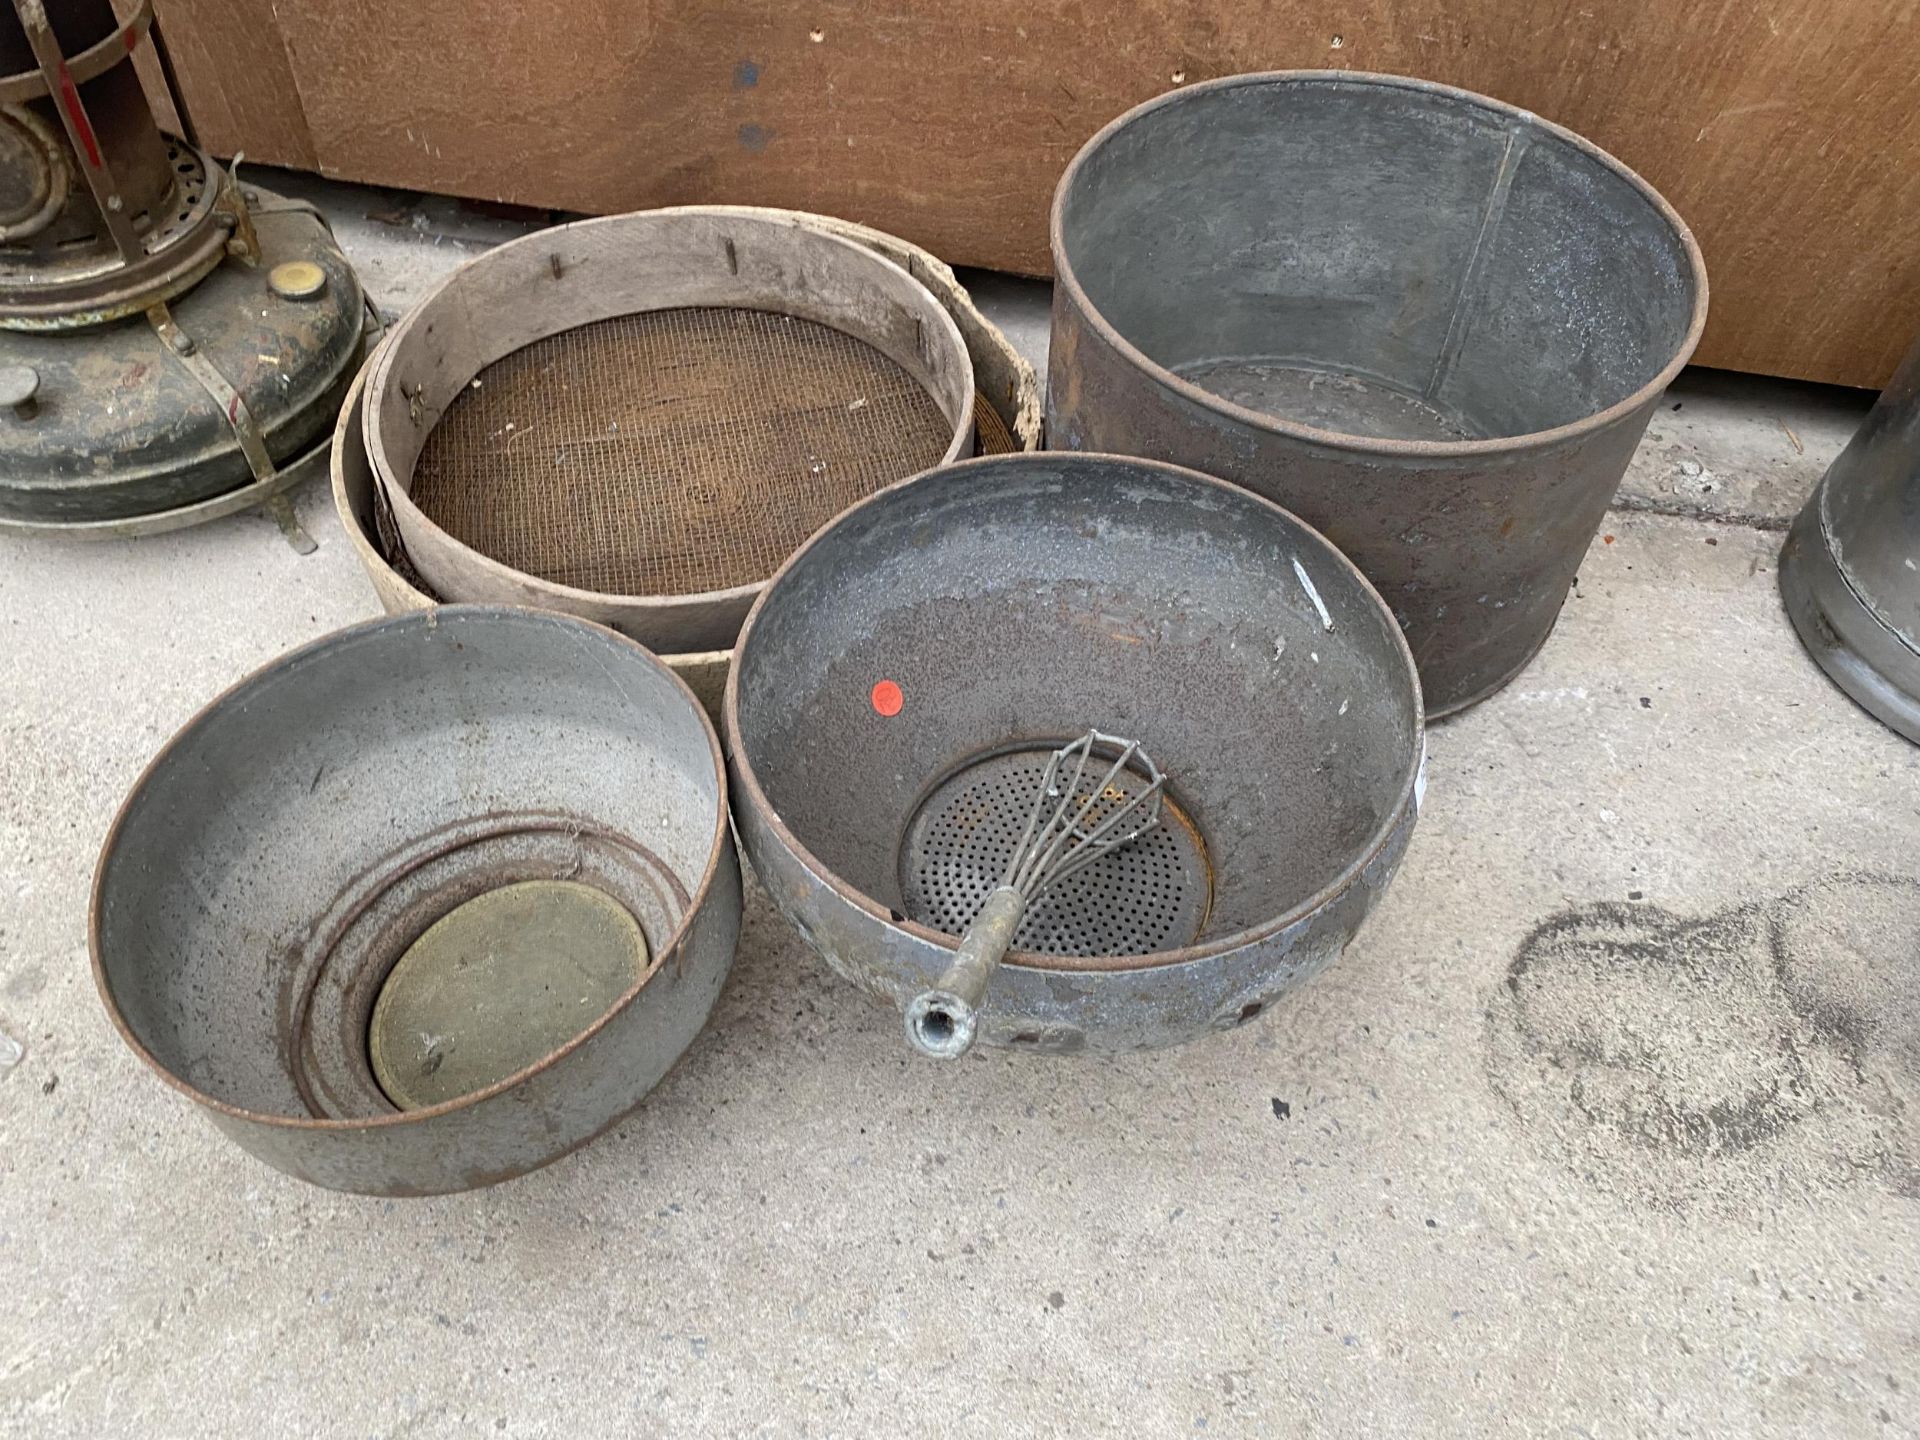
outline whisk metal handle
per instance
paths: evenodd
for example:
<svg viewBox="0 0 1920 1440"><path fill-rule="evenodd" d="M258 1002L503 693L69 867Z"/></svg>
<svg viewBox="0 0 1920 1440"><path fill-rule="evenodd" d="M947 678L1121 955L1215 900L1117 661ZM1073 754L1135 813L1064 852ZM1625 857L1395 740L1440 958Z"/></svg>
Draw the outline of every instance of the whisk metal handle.
<svg viewBox="0 0 1920 1440"><path fill-rule="evenodd" d="M1027 899L1018 888L1002 885L990 893L937 984L915 997L906 1010L906 1026L910 1043L923 1054L940 1059L954 1059L968 1051L975 1037L977 1013L983 1001L992 975L1009 949L1027 908Z"/></svg>

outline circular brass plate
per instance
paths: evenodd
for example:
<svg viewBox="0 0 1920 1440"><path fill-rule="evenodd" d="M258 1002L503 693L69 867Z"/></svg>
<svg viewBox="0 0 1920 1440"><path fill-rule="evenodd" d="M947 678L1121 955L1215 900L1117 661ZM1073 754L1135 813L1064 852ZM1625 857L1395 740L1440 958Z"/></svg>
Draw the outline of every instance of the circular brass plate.
<svg viewBox="0 0 1920 1440"><path fill-rule="evenodd" d="M292 260L275 265L269 273L268 280L271 289L279 296L289 299L310 299L320 294L326 285L326 273L319 265L307 260Z"/></svg>
<svg viewBox="0 0 1920 1440"><path fill-rule="evenodd" d="M573 1039L606 1012L642 975L650 952L635 917L604 892L579 882L536 880L501 886L461 904L431 926L400 956L375 1002L367 1037L372 1072L392 1103L403 1110L422 1109L477 1091L515 1074Z"/></svg>

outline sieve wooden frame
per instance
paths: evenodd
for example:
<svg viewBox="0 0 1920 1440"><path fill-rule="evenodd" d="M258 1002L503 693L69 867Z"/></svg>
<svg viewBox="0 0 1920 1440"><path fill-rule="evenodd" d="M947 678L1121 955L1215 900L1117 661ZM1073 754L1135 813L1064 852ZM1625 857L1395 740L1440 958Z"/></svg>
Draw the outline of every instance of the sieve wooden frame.
<svg viewBox="0 0 1920 1440"><path fill-rule="evenodd" d="M658 651L670 653L729 649L764 580L720 590L667 596L611 594L568 586L519 571L462 543L433 522L410 498L414 470L431 429L469 382L497 359L564 331L614 317L689 307L723 307L786 314L830 326L874 347L925 387L953 428L941 465L971 453L976 379L965 341L948 310L910 273L873 250L786 217L750 211L689 207L583 220L532 234L489 251L449 276L396 325L371 360L363 403L367 456L409 560L436 592L450 602L505 603L562 611L611 627Z"/></svg>

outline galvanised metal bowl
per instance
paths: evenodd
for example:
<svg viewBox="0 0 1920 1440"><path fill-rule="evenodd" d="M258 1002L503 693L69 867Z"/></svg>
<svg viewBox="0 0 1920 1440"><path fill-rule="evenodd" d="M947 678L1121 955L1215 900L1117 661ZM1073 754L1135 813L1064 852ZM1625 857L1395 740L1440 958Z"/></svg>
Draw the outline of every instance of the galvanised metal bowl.
<svg viewBox="0 0 1920 1440"><path fill-rule="evenodd" d="M776 904L838 973L901 1009L938 980L1018 839L1052 750L1092 728L1138 740L1168 776L1163 822L1031 906L987 991L978 1031L986 1042L1055 1051L1163 1046L1247 1021L1341 952L1391 879L1415 821L1423 747L1420 690L1406 641L1373 588L1325 539L1272 503L1195 471L1121 457L1046 453L978 459L901 482L840 515L779 570L742 627L725 705L738 835Z"/></svg>
<svg viewBox="0 0 1920 1440"><path fill-rule="evenodd" d="M486 1185L547 1164L611 1126L647 1094L704 1024L731 964L740 925L740 875L727 828L727 786L715 732L689 689L637 643L577 619L510 608L452 607L380 619L336 633L279 658L212 702L160 751L112 824L96 872L90 930L95 974L108 1011L130 1047L240 1145L285 1173L331 1188L391 1196L445 1192Z"/></svg>

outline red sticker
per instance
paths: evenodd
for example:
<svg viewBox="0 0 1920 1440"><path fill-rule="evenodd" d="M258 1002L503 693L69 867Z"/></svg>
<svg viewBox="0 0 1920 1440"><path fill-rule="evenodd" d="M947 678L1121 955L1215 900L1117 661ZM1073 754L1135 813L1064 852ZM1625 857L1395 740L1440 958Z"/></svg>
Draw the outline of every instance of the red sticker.
<svg viewBox="0 0 1920 1440"><path fill-rule="evenodd" d="M903 693L899 685L889 679L883 679L874 685L871 692L871 702L876 712L884 717L893 717L901 712L904 702Z"/></svg>

